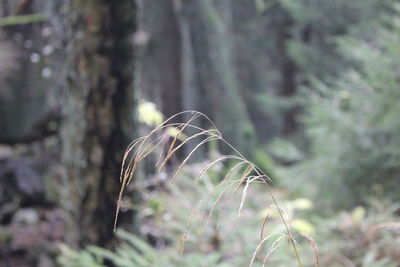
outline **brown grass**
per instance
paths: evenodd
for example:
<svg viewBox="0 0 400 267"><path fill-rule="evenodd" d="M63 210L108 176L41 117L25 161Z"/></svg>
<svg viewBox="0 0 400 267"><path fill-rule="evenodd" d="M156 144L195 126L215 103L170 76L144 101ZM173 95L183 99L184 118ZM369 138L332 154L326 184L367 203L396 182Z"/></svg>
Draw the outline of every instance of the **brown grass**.
<svg viewBox="0 0 400 267"><path fill-rule="evenodd" d="M299 266L303 266L296 246L296 242L290 229L289 225L284 216L283 211L278 205L277 201L272 192L270 185L271 180L269 176L248 160L224 138L213 122L205 114L195 111L185 111L177 114L166 120L148 134L133 141L128 147L123 158L120 177L121 185L116 209L114 229L116 228L122 196L128 184L133 180L138 164L151 154L158 150L159 156L156 166L160 171L176 152L181 149L190 142L196 142L193 148L187 154L172 176L169 182L173 183L182 169L195 152L208 143L216 140L232 151L232 155L227 155L221 156L204 167L199 174L193 181L196 184L201 181L203 176L211 167L220 162L229 160L236 161L235 165L228 171L223 180L218 183L209 194L207 202L212 194L218 189L224 187L222 191L213 204L207 220L208 222L218 202L231 186L236 185L234 192L238 191L241 186L244 185L239 210L239 216L245 202L249 186L253 183L261 183L265 185L266 190L278 212L281 220L285 227L286 234L277 238L269 250L263 261L263 266L271 254L279 245L282 241L283 237L287 237L292 246L293 251ZM261 224L261 239L250 263L252 265L258 252L263 245L272 235L270 234L264 237L264 229L268 216ZM177 129L175 136L173 136L166 153L163 155L165 151L165 139L168 138L167 130L170 126ZM182 241L181 252L183 252L185 241L191 219L197 207L195 207L190 215ZM194 124L198 118L209 123L210 129L206 129L199 127ZM185 115L190 117L185 123L173 123L172 120L181 115ZM228 180L234 170L239 171L241 178L236 180ZM316 266L318 265L318 255L315 243L310 237L309 240L315 251L317 261ZM191 135L184 134L184 130L191 130Z"/></svg>

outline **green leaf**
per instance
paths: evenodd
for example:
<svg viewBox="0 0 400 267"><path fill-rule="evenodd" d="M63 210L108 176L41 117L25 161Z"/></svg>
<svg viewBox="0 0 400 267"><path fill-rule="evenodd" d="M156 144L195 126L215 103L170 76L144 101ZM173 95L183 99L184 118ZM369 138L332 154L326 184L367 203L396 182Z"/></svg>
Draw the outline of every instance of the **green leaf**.
<svg viewBox="0 0 400 267"><path fill-rule="evenodd" d="M46 17L42 14L28 14L30 15L25 15L9 16L1 18L0 19L0 27L15 25L26 24L44 21L46 20Z"/></svg>

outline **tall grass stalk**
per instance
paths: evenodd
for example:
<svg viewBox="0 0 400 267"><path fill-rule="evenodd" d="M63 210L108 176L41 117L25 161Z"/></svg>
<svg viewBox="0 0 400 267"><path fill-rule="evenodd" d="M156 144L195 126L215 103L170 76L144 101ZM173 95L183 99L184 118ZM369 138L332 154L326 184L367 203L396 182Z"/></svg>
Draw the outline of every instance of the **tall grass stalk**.
<svg viewBox="0 0 400 267"><path fill-rule="evenodd" d="M231 155L224 155L206 165L193 181L196 184L202 180L204 174L217 163L229 160L238 161L228 172L225 176L223 180L218 183L209 194L207 202L211 196L215 193L218 188L225 187L215 201L207 219L207 223L218 202L230 187L237 183L234 193L243 185L242 196L239 209L239 216L244 204L250 184L255 183L261 183L265 185L266 190L278 212L280 218L285 227L286 233L299 266L303 267L295 240L282 210L279 206L270 186L271 178L258 167L248 160L232 145L222 137L222 135L210 118L200 112L194 111L183 111L169 118L150 132L150 133L135 140L129 145L123 157L120 176L121 186L118 198L114 227L115 230L121 206L121 202L123 194L126 188L133 179L139 163L153 153L160 153L156 166L161 171L174 154L190 142L196 142L171 177L170 182L173 183L182 169L195 152L208 143L216 140L224 145L233 152ZM264 238L264 229L267 219L262 222L261 229L261 240L250 262L250 267L253 263L256 255L263 244L271 235ZM282 240L280 236L273 244L263 262L263 266L272 252L278 247ZM211 129L204 129L194 124L197 119L201 119L209 123ZM228 180L234 170L243 170L240 180ZM181 123L171 122L179 116L187 116L191 117L185 122ZM182 253L193 211L187 223L182 243ZM171 132L174 132L172 139L166 151L165 149L166 138L171 138ZM191 135L184 134L185 130L191 130ZM316 251L315 242L311 243ZM176 129L173 131L167 131L172 128Z"/></svg>

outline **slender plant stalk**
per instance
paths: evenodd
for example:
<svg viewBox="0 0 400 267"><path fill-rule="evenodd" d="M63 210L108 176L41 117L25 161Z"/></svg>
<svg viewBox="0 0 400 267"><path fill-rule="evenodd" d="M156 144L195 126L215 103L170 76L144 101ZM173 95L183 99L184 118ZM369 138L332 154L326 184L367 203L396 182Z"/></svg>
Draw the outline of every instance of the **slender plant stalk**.
<svg viewBox="0 0 400 267"><path fill-rule="evenodd" d="M205 166L200 173L194 180L195 185L199 182L204 174L213 166L219 162L230 160L239 161L228 172L222 181L212 189L208 197L215 193L217 188L226 185L212 206L212 209L207 219L207 223L217 203L220 199L235 182L238 182L234 192L238 190L241 185L244 185L239 211L239 215L245 201L248 188L252 183L259 182L265 184L268 194L271 198L285 227L286 232L293 249L295 256L299 266L303 267L295 240L283 213L268 183L272 182L269 176L248 160L232 145L224 139L213 122L205 114L195 111L183 111L169 118L162 123L145 136L138 138L129 145L125 153L122 161L120 178L121 184L115 217L114 231L116 227L121 203L124 191L133 178L138 165L142 161L151 154L156 152L159 148L161 151L156 166L160 171L175 153L189 143L200 139L183 160L176 170L170 181L172 184L181 170L196 151L201 147L209 142L216 140L221 142L234 152L234 154L220 157ZM272 236L270 235L263 239L263 230L268 217L262 223L261 240L253 256L250 264L251 266L257 253L263 243ZM174 135L167 150L165 150L165 142L168 135L167 131L169 127L173 127L177 130ZM204 119L211 125L211 129L204 129L193 124L198 117ZM227 180L235 168L244 169L240 180ZM172 123L171 121L176 117L185 114L192 115L185 123ZM273 244L263 262L263 266L271 253L275 250L282 240L280 236ZM182 242L181 252L183 252L184 245L186 238L190 222L194 211L192 211L186 227ZM183 133L186 129L198 131L188 136ZM162 151L167 151L163 159ZM315 242L313 242L314 251L316 249Z"/></svg>

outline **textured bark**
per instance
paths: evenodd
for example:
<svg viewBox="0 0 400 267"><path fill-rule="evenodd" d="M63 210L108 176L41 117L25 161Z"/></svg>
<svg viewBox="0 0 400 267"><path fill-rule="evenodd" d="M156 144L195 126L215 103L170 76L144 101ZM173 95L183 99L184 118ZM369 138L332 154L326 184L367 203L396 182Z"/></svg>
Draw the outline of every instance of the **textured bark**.
<svg viewBox="0 0 400 267"><path fill-rule="evenodd" d="M135 1L129 0L112 1L104 0L71 0L68 9L70 19L69 23L68 70L68 85L63 111L64 118L62 130L63 149L62 158L66 170L63 203L69 214L67 234L67 242L73 246L85 245L89 243L103 245L108 243L112 236L112 227L119 182L118 178L121 158L132 134L133 80L134 58L132 36L135 30L135 18L136 10Z"/></svg>

